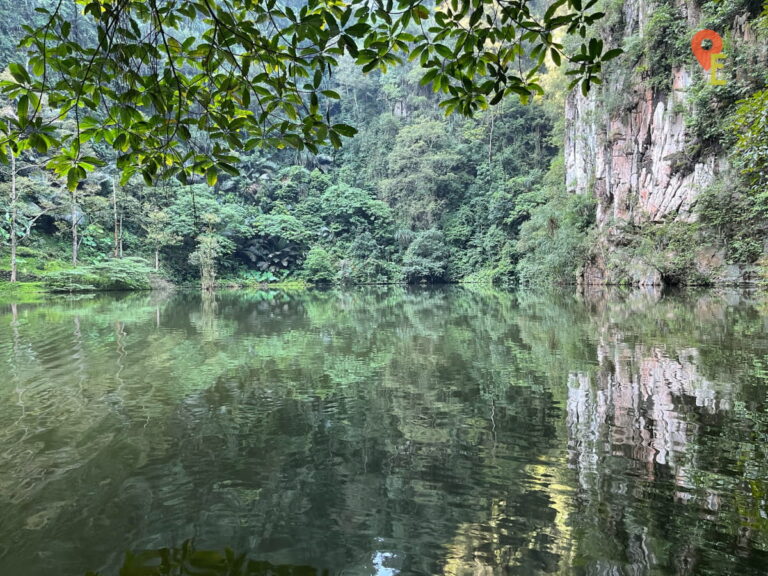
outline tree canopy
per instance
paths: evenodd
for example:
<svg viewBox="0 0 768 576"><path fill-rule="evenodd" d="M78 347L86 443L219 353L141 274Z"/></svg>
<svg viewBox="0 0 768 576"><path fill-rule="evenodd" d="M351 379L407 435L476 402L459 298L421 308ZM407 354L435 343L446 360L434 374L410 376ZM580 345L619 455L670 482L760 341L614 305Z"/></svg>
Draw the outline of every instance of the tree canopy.
<svg viewBox="0 0 768 576"><path fill-rule="evenodd" d="M421 85L431 85L446 112L470 115L513 93L525 101L542 90L536 78L548 66L569 63L573 82L586 93L599 79L602 63L618 55L620 50L604 50L602 41L588 35L589 26L603 16L593 8L598 0L556 0L547 7L525 0L285 0L52 0L40 8L43 24L26 26L21 44L27 62L10 64L11 78L1 82L5 94L15 102L15 113L2 118L3 152L32 148L42 153L54 151L49 166L73 188L108 155L115 160L124 182L139 173L149 183L173 177L185 183L203 177L212 185L221 171L236 174L238 155L260 147L291 147L316 152L323 146L341 147L342 139L357 133L353 126L334 122L332 112L340 95L328 85L344 54L364 71L385 70L408 60L420 63Z"/></svg>

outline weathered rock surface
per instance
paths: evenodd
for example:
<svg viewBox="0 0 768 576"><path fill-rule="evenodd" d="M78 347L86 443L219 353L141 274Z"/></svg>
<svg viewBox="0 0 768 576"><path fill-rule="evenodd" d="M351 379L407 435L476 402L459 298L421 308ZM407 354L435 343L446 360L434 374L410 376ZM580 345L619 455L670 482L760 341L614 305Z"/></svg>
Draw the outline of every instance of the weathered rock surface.
<svg viewBox="0 0 768 576"><path fill-rule="evenodd" d="M689 162L684 115L685 88L691 84L688 71L678 70L675 74L675 90L666 98L656 97L650 89L634 92L639 97L633 109L608 118L601 126L593 119L599 115L594 94L587 98L573 92L567 102L566 156L567 186L572 193L594 193L598 200L597 222L601 226L618 221L641 225L648 222L660 222L670 217L685 221L693 221L695 217L693 210L698 194L709 186L718 172L726 165L724 159L711 156Z"/></svg>
<svg viewBox="0 0 768 576"><path fill-rule="evenodd" d="M629 282L638 285L655 285L663 282L662 274L649 263L637 258L627 258L619 277L609 264L607 256L621 245L619 237L613 230L629 227L640 230L665 222L693 222L697 220L696 203L700 195L727 166L726 158L710 153L698 153L686 129L685 114L688 107L688 92L696 76L705 72L692 64L688 67L674 69L671 90L662 94L647 88L633 70L621 70L607 74L602 92L595 91L585 98L575 90L566 101L565 159L567 190L577 194L594 194L597 200L597 225L601 232L592 260L584 268L583 283L590 284ZM711 247L702 246L695 259L701 275L716 280L742 284L750 279L745 270L724 269L724 257L715 258ZM649 0L630 0L623 5L624 36L628 36L642 29L654 6ZM678 7L694 28L699 20L699 9L694 2L682 0ZM745 18L737 18L732 32L744 42L755 39ZM611 111L604 108L607 101L614 101Z"/></svg>

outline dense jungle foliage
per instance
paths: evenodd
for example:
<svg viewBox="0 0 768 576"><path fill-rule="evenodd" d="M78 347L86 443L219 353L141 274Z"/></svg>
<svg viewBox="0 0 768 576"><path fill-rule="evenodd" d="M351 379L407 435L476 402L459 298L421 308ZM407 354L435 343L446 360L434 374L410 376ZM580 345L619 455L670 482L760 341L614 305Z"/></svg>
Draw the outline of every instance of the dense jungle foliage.
<svg viewBox="0 0 768 576"><path fill-rule="evenodd" d="M213 285L305 280L315 283L354 283L478 281L544 283L575 283L594 236L595 204L591 197L566 195L563 154L564 106L570 78L547 57L541 82L544 93L527 105L510 97L470 118L446 114L433 82L425 82L419 59L387 70L364 71L346 54L323 86L335 97L324 103L335 124L355 127L358 133L340 148L257 148L241 155L233 173L208 174L187 185L170 180L149 185L138 176L124 181L113 149L96 144L86 151L93 159L87 178L74 188L59 176L47 144L26 150L0 169L1 210L5 213L1 235L0 271L7 279L11 265L7 248L13 227L18 240L18 280L45 282L53 290L148 287L148 276ZM725 87L695 87L690 114L691 131L702 135L697 146L730 147L737 158L733 179L720 195L702 203L702 221L736 242L735 259L754 260L762 252L758 237L765 221L766 105L764 71L737 71L738 80ZM608 74L631 64L660 94L671 81L671 67L681 65L689 36L683 15L673 5L664 2L639 35L612 38L612 30L622 29L622 4L605 0L596 6L607 15L590 29L606 39L606 47L623 47L626 57L612 61ZM51 2L28 0L22 3L0 2L3 24L0 55L4 67L18 55L15 45L24 24L45 22L35 8ZM759 38L766 29L759 4L742 0L703 3L707 24L727 23L744 14L756 19ZM69 16L73 40L92 34L87 18L75 10ZM56 126L59 133L75 132L74 119L66 118ZM7 69L3 76L12 83L19 70ZM729 210L734 202L747 205L744 210ZM723 111L714 120L712 105Z"/></svg>

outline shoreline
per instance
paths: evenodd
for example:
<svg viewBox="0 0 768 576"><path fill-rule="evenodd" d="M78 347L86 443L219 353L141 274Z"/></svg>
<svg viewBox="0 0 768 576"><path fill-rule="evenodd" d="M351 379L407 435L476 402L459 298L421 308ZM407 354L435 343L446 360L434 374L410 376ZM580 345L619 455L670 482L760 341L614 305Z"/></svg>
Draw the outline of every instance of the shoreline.
<svg viewBox="0 0 768 576"><path fill-rule="evenodd" d="M466 281L410 284L405 282L338 284L327 283L315 284L305 280L293 280L277 282L264 282L228 280L218 282L214 292L257 290L278 290L295 292L313 289L324 289L345 287L350 288L373 286L487 286L510 289L532 288L553 289L571 288L578 292L592 292L607 289L618 289L632 291L705 290L732 289L755 291L763 291L768 289L765 283L755 282L717 282L705 284L684 284L680 285L615 283L589 284L580 283L535 285L523 284L497 285L491 282L479 281ZM0 302L8 297L74 295L110 293L161 292L177 291L182 292L198 292L202 290L198 283L188 283L174 284L165 280L160 284L153 283L150 288L142 289L108 290L104 289L64 291L46 288L44 281L18 281L14 283L0 279Z"/></svg>

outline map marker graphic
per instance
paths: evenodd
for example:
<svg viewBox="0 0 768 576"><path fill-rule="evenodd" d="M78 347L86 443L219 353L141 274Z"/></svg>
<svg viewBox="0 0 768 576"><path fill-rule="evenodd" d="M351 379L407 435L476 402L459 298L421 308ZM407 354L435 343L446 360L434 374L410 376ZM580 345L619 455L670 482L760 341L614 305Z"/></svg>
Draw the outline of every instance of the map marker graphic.
<svg viewBox="0 0 768 576"><path fill-rule="evenodd" d="M691 47L694 54L701 66L706 70L710 70L711 66L712 55L722 53L723 45L723 41L719 34L714 31L708 29L704 29L696 33L693 37L691 43ZM702 44L706 39L711 42L711 48L704 48Z"/></svg>

